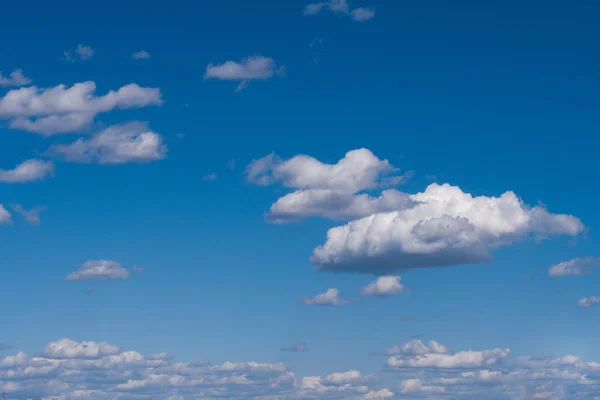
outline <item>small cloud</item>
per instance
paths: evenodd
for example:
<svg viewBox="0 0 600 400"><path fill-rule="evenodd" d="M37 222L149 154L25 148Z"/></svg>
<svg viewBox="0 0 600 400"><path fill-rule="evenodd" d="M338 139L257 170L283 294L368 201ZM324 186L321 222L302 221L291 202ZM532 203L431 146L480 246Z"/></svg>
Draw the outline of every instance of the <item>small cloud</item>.
<svg viewBox="0 0 600 400"><path fill-rule="evenodd" d="M30 159L21 163L11 170L0 170L0 182L7 183L24 183L37 181L54 175L54 164L50 162L34 159Z"/></svg>
<svg viewBox="0 0 600 400"><path fill-rule="evenodd" d="M365 21L375 18L375 11L370 8L360 7L351 10L346 0L329 0L324 2L312 3L306 5L303 11L303 16L312 16L318 14L324 9L328 9L332 12L350 16L353 20L358 22Z"/></svg>
<svg viewBox="0 0 600 400"><path fill-rule="evenodd" d="M578 307L583 308L587 308L595 306L600 304L600 296L594 296L590 297L587 297L583 298L578 301Z"/></svg>
<svg viewBox="0 0 600 400"><path fill-rule="evenodd" d="M148 52L144 50L141 50L137 52L134 52L131 56L132 59L136 60L149 59L151 56Z"/></svg>
<svg viewBox="0 0 600 400"><path fill-rule="evenodd" d="M301 352L305 351L306 347L306 343L304 342L299 342L292 344L281 349L280 351L283 352Z"/></svg>
<svg viewBox="0 0 600 400"><path fill-rule="evenodd" d="M260 56L253 56L243 59L241 62L229 61L217 65L209 64L206 69L204 79L215 79L233 81L238 81L239 83L234 92L240 92L253 80L267 80L271 78L276 74L281 74L281 67L277 68L275 61L271 58Z"/></svg>
<svg viewBox="0 0 600 400"><path fill-rule="evenodd" d="M11 206L13 210L21 215L29 224L37 226L40 225L40 219L39 215L41 212L46 211L46 206L38 206L28 211L23 208L20 204L16 204Z"/></svg>
<svg viewBox="0 0 600 400"><path fill-rule="evenodd" d="M82 264L79 269L70 274L65 278L67 281L80 280L125 280L129 277L130 273L117 262L108 260L89 260Z"/></svg>
<svg viewBox="0 0 600 400"><path fill-rule="evenodd" d="M398 276L382 276L375 281L362 288L361 292L361 296L384 297L391 296L407 290L400 282L401 278Z"/></svg>
<svg viewBox="0 0 600 400"><path fill-rule="evenodd" d="M16 69L7 76L3 76L0 72L0 86L5 87L13 87L24 86L29 84L33 81L29 78L24 76L21 69Z"/></svg>
<svg viewBox="0 0 600 400"><path fill-rule="evenodd" d="M303 298L298 301L302 304L308 305L329 306L335 306L347 304L351 303L351 301L340 298L339 294L339 290L335 288L330 288L324 293L318 294L311 299L307 298Z"/></svg>
<svg viewBox="0 0 600 400"><path fill-rule="evenodd" d="M600 265L600 257L588 257L584 258L576 258L551 266L548 270L548 277L553 278L567 276L577 276L590 275L594 273Z"/></svg>
<svg viewBox="0 0 600 400"><path fill-rule="evenodd" d="M204 181L213 181L217 179L217 174L214 172L204 176L202 179Z"/></svg>
<svg viewBox="0 0 600 400"><path fill-rule="evenodd" d="M89 46L85 46L81 44L80 43L75 51L78 56L79 56L80 60L86 60L90 58L94 55L95 51L94 49Z"/></svg>
<svg viewBox="0 0 600 400"><path fill-rule="evenodd" d="M244 80L239 83L235 90L235 93L239 93L241 92L248 86L249 82L248 80Z"/></svg>
<svg viewBox="0 0 600 400"><path fill-rule="evenodd" d="M131 273L138 274L142 274L144 273L144 269L143 268L139 268L135 266L134 266L130 269Z"/></svg>
<svg viewBox="0 0 600 400"><path fill-rule="evenodd" d="M365 8L358 8L351 11L351 15L353 20L356 21L366 21L371 19L375 17L375 11L371 9Z"/></svg>

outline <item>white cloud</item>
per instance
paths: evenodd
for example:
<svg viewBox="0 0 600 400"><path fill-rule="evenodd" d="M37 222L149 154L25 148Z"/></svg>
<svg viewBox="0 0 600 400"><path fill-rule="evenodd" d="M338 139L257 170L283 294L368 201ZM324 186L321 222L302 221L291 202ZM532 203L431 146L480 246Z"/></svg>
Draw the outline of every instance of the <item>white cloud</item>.
<svg viewBox="0 0 600 400"><path fill-rule="evenodd" d="M239 62L233 61L227 61L222 64L215 65L210 63L206 69L204 79L214 79L236 81L240 82L235 91L240 92L247 86L249 81L256 80L267 80L271 78L277 73L282 70L281 67L278 69L275 61L271 58L260 56L252 56L246 58Z"/></svg>
<svg viewBox="0 0 600 400"><path fill-rule="evenodd" d="M573 276L580 276L593 274L596 267L600 266L600 258L596 257L587 257L585 258L577 258L554 265L549 268L548 273L548 277Z"/></svg>
<svg viewBox="0 0 600 400"><path fill-rule="evenodd" d="M551 214L540 206L528 207L512 192L507 192L499 197L474 197L455 186L431 184L425 191L409 196L417 205L408 209L371 215L328 230L326 243L314 249L311 261L322 271L340 271L385 274L395 271L411 268L483 263L491 259L490 253L496 248L507 245L531 235L542 237L553 235L565 235L576 236L584 230L584 226L579 219L571 215Z"/></svg>
<svg viewBox="0 0 600 400"><path fill-rule="evenodd" d="M88 359L100 358L109 355L113 355L119 353L120 351L119 347L105 342L99 342L99 343L91 341L77 342L67 338L49 343L44 350L44 355L49 358L54 359L77 359L81 358Z"/></svg>
<svg viewBox="0 0 600 400"><path fill-rule="evenodd" d="M291 345L285 347L281 349L281 352L301 352L305 351L306 347L306 343L304 342L298 342Z"/></svg>
<svg viewBox="0 0 600 400"><path fill-rule="evenodd" d="M124 268L116 261L104 260L89 260L82 264L79 269L66 276L66 280L124 280L128 278L130 274L128 270Z"/></svg>
<svg viewBox="0 0 600 400"><path fill-rule="evenodd" d="M22 129L48 136L60 133L80 132L84 128L92 123L96 115L116 109L122 109L137 108L163 104L159 88L144 88L134 84L128 84L115 91L110 91L102 96L95 96L96 83L90 81L86 82L77 83L70 87L63 85L47 88L40 88L33 86L13 89L0 99L0 119L9 119L9 126L14 129Z"/></svg>
<svg viewBox="0 0 600 400"><path fill-rule="evenodd" d="M111 126L98 133L89 139L81 138L70 144L63 144L51 146L47 151L47 155L57 156L69 162L82 163L114 164L131 163L144 163L164 159L168 150L160 135L148 129L147 124L140 122L130 122L125 124Z"/></svg>
<svg viewBox="0 0 600 400"><path fill-rule="evenodd" d="M342 305L350 303L351 301L340 298L339 294L339 290L334 288L329 288L326 292L317 295L311 299L305 298L300 299L300 303L308 305L331 306L335 306Z"/></svg>
<svg viewBox="0 0 600 400"><path fill-rule="evenodd" d="M382 276L375 281L367 285L361 289L361 296L369 296L382 297L391 296L399 293L405 290L405 286L400 283L401 278L398 276Z"/></svg>
<svg viewBox="0 0 600 400"><path fill-rule="evenodd" d="M373 9L363 8L358 8L353 10L352 9L351 15L353 20L358 21L366 21L371 19L375 17L375 12Z"/></svg>
<svg viewBox="0 0 600 400"><path fill-rule="evenodd" d="M366 400L383 400L387 398L394 397L395 393L392 392L388 389L386 388L375 391L371 391L363 395L363 399Z"/></svg>
<svg viewBox="0 0 600 400"><path fill-rule="evenodd" d="M408 379L401 382L400 387L400 391L403 393L413 393L417 392L426 393L441 393L445 391L443 387L435 386L427 386L422 383L420 379Z"/></svg>
<svg viewBox="0 0 600 400"><path fill-rule="evenodd" d="M79 44L75 52L79 57L82 60L86 60L90 58L94 55L95 51L94 49L89 46L86 46L82 44Z"/></svg>
<svg viewBox="0 0 600 400"><path fill-rule="evenodd" d="M350 16L355 21L365 21L374 18L375 12L373 9L361 7L357 8L351 10L347 0L329 0L327 1L307 4L304 9L303 14L306 16L310 16L315 15L325 9L329 9L331 12L338 13Z"/></svg>
<svg viewBox="0 0 600 400"><path fill-rule="evenodd" d="M151 56L148 52L144 50L139 50L141 51L134 52L131 56L131 58L136 60L147 59L151 58Z"/></svg>
<svg viewBox="0 0 600 400"><path fill-rule="evenodd" d="M24 86L30 84L32 80L23 75L23 71L20 69L16 69L7 76L4 76L0 71L0 86L5 87L9 87Z"/></svg>
<svg viewBox="0 0 600 400"><path fill-rule="evenodd" d="M371 151L363 148L349 152L335 164L328 164L306 155L298 155L288 160L283 160L274 154L270 154L262 158L253 160L246 168L245 173L247 182L263 186L279 183L286 187L297 190L280 198L272 205L267 217L271 222L280 223L290 222L304 218L317 216L340 220L361 217L378 212L397 210L411 207L415 204L408 195L393 189L384 190L378 198L367 194L356 194L361 191L369 190L401 184L412 176L411 171L398 175L397 170L388 161L377 158Z"/></svg>
<svg viewBox="0 0 600 400"><path fill-rule="evenodd" d="M431 340L426 344L420 340L416 339L408 342L400 346L396 344L389 349L382 353L374 353L372 354L403 356L416 356L430 353L437 354L448 354L450 353L447 347L433 340Z"/></svg>
<svg viewBox="0 0 600 400"><path fill-rule="evenodd" d="M34 159L30 159L21 163L11 170L0 170L0 182L9 183L24 183L38 181L54 174L54 163Z"/></svg>
<svg viewBox="0 0 600 400"><path fill-rule="evenodd" d="M203 176L202 180L205 181L213 181L218 179L217 174L213 172L213 173L208 174L204 176Z"/></svg>
<svg viewBox="0 0 600 400"><path fill-rule="evenodd" d="M483 367L496 364L510 354L510 349L504 349L496 348L496 349L481 351L464 351L453 354L427 353L411 358L405 358L397 356L393 356L388 359L387 364L387 368L472 368Z"/></svg>
<svg viewBox="0 0 600 400"><path fill-rule="evenodd" d="M600 304L600 296L593 296L591 297L587 297L581 298L578 302L578 306L581 308L588 308Z"/></svg>
<svg viewBox="0 0 600 400"><path fill-rule="evenodd" d="M12 220L11 215L4 207L1 203L0 205L0 225L8 225L12 224Z"/></svg>
<svg viewBox="0 0 600 400"><path fill-rule="evenodd" d="M46 206L38 206L28 211L23 208L20 204L10 206L13 210L21 215L29 224L34 225L40 225L40 216L39 218L40 213L46 210Z"/></svg>
<svg viewBox="0 0 600 400"><path fill-rule="evenodd" d="M366 383L371 382L376 380L376 375L363 375L360 371L354 370L350 370L345 372L339 372L330 374L323 378L323 382L330 385L340 385Z"/></svg>

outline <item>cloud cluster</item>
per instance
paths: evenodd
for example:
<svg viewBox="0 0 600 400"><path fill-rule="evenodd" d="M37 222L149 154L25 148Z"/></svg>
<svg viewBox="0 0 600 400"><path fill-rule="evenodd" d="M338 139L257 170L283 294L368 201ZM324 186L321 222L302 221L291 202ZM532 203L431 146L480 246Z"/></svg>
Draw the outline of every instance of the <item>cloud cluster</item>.
<svg viewBox="0 0 600 400"><path fill-rule="evenodd" d="M109 260L89 260L82 264L79 269L69 274L65 279L69 281L78 280L124 280L128 279L131 272L121 266L118 262Z"/></svg>
<svg viewBox="0 0 600 400"><path fill-rule="evenodd" d="M247 86L250 81L257 80L267 80L271 78L277 73L282 71L281 67L278 68L276 62L271 58L260 56L252 56L246 58L239 62L233 61L227 61L221 64L209 64L206 68L204 79L214 79L234 81L240 82L236 88L236 92L240 92Z"/></svg>
<svg viewBox="0 0 600 400"><path fill-rule="evenodd" d="M52 145L45 154L61 158L68 162L81 163L115 164L130 163L145 163L162 159L166 157L167 148L159 134L149 130L147 124L142 122L131 122L124 124L111 126L101 131L88 139L81 138L71 144Z"/></svg>
<svg viewBox="0 0 600 400"><path fill-rule="evenodd" d="M0 86L5 87L13 87L24 86L29 84L33 81L31 79L23 75L23 71L20 69L16 69L7 76L4 76L0 71Z"/></svg>
<svg viewBox="0 0 600 400"><path fill-rule="evenodd" d="M592 307L598 305L600 305L600 296L590 296L592 297L587 297L581 298L578 302L578 306L581 308L587 308Z"/></svg>
<svg viewBox="0 0 600 400"><path fill-rule="evenodd" d="M94 55L95 51L92 47L81 44L78 44L77 48L73 51L69 50L64 51L63 56L64 54L64 59L71 62L75 61L75 57L77 57L81 60L88 60Z"/></svg>
<svg viewBox="0 0 600 400"><path fill-rule="evenodd" d="M35 398L69 400L82 399L106 400L123 399L170 400L215 399L226 398L242 400L342 399L346 400L425 399L469 400L474 399L568 399L592 400L600 389L600 363L587 361L571 355L560 358L540 358L523 357L512 363L503 355L509 350L465 351L454 354L446 352L444 356L460 355L462 362L455 361L456 367L434 363L388 368L388 372L398 375L393 388L381 387L382 376L351 370L330 373L323 376L299 376L281 363L255 362L224 362L219 364L179 362L164 353L146 355L105 342L79 341L64 338L48 344L42 353L31 357L20 351L0 359L0 390L6 393L8 398ZM414 352L406 351L403 360L415 360ZM399 348L413 348L413 344Z"/></svg>
<svg viewBox="0 0 600 400"><path fill-rule="evenodd" d="M128 84L115 91L111 91L101 96L95 96L96 84L90 81L73 84L70 88L62 84L54 87L42 88L31 86L11 90L4 96L0 98L0 119L9 119L9 128L24 130L47 136L63 133L80 133L92 124L98 114L117 109L137 108L162 104L161 94L159 88L145 88L135 84Z"/></svg>
<svg viewBox="0 0 600 400"><path fill-rule="evenodd" d="M303 13L306 16L310 16L315 15L326 9L332 12L350 16L355 21L366 21L375 17L375 13L374 9L361 7L359 8L351 9L346 0L329 0L323 2L311 3L305 6Z"/></svg>
<svg viewBox="0 0 600 400"><path fill-rule="evenodd" d="M401 279L399 276L382 276L375 281L369 284L362 288L361 292L361 296L365 296L384 297L391 296L399 293L405 291L405 287L400 283Z"/></svg>
<svg viewBox="0 0 600 400"><path fill-rule="evenodd" d="M274 154L252 161L247 167L245 173L248 182L264 186L278 183L295 191L280 198L272 205L267 217L273 222L288 222L312 216L334 219L351 219L347 224L329 229L325 243L314 249L311 260L320 271L369 273L379 275L390 275L398 271L415 268L484 263L490 261L492 252L496 249L533 236L539 239L559 235L576 236L584 230L583 222L571 215L550 213L542 206L529 207L512 192L506 192L498 197L474 196L448 184L431 184L423 192L412 194L403 193L393 189L384 190L378 198L362 192L381 189L401 183L406 175L397 175L397 170L386 160L378 159L368 148L349 151L337 164L327 164L306 155L298 155L288 160L283 160Z"/></svg>

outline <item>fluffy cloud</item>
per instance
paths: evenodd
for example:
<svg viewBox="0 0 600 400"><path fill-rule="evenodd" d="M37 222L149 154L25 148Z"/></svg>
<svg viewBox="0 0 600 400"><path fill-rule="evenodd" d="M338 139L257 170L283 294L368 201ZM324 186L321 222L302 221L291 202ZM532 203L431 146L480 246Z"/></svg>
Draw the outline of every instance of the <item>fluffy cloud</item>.
<svg viewBox="0 0 600 400"><path fill-rule="evenodd" d="M528 207L512 192L507 192L499 197L474 197L455 186L432 184L425 191L409 196L417 205L404 210L374 214L328 230L326 243L314 249L311 261L322 271L339 271L381 274L411 268L483 263L491 259L490 253L496 248L507 245L531 235L542 237L553 235L566 235L575 236L583 231L584 226L579 219L571 215L551 214L540 206Z"/></svg>
<svg viewBox="0 0 600 400"><path fill-rule="evenodd" d="M72 281L73 280L124 280L128 278L130 274L128 270L124 268L116 261L104 260L89 260L82 264L79 269L66 276L66 280Z"/></svg>
<svg viewBox="0 0 600 400"><path fill-rule="evenodd" d="M397 356L393 356L388 359L387 364L387 368L471 368L482 367L496 364L510 354L510 349L504 349L496 348L496 349L481 351L464 351L453 354L427 353L411 358L405 358Z"/></svg>
<svg viewBox="0 0 600 400"><path fill-rule="evenodd" d="M581 308L588 308L600 304L600 296L593 296L591 297L587 297L581 298L578 302L578 306Z"/></svg>
<svg viewBox="0 0 600 400"><path fill-rule="evenodd" d="M111 126L96 134L90 139L81 138L70 144L63 144L51 146L46 155L56 156L70 162L81 163L116 164L129 163L144 163L164 159L168 148L163 143L162 137L158 134L149 130L146 123L138 122L131 122L125 124Z"/></svg>
<svg viewBox="0 0 600 400"><path fill-rule="evenodd" d="M420 379L408 379L401 382L400 387L400 391L403 393L413 393L417 392L426 393L441 393L445 391L443 387L435 386L427 386L422 383Z"/></svg>
<svg viewBox="0 0 600 400"><path fill-rule="evenodd" d="M311 299L305 298L300 299L300 303L308 305L331 306L335 306L342 305L350 303L351 301L340 298L339 294L339 290L334 288L330 288L324 293L318 294Z"/></svg>
<svg viewBox="0 0 600 400"><path fill-rule="evenodd" d="M38 206L30 210L26 210L19 204L13 205L10 207L16 212L22 216L29 224L34 225L40 225L40 213L46 210L46 206Z"/></svg>
<svg viewBox="0 0 600 400"><path fill-rule="evenodd" d="M589 275L593 273L596 267L600 266L600 258L596 257L587 257L585 258L577 258L554 265L549 268L548 273L548 277L575 276Z"/></svg>
<svg viewBox="0 0 600 400"><path fill-rule="evenodd" d="M412 171L400 175L396 174L398 170L387 161L377 158L371 151L363 148L349 152L335 164L328 164L306 155L298 155L288 160L283 160L274 154L253 160L246 168L245 173L247 182L263 186L280 183L285 187L297 190L282 197L273 204L267 216L270 221L278 223L289 222L309 217L317 216L340 220L362 217L373 213L403 209L411 207L415 204L409 196L394 189L384 190L379 197L373 197L365 193L357 194L358 192L396 185L401 183L412 176Z"/></svg>
<svg viewBox="0 0 600 400"><path fill-rule="evenodd" d="M324 2L312 3L305 6L303 13L306 16L310 16L315 15L325 9L327 9L334 13L338 13L350 16L354 21L365 21L374 18L376 12L372 9L362 7L351 10L346 0L329 0Z"/></svg>
<svg viewBox="0 0 600 400"><path fill-rule="evenodd" d="M400 283L401 278L398 276L382 276L375 281L367 285L361 289L361 296L371 296L382 297L391 296L399 293L405 290L405 286Z"/></svg>
<svg viewBox="0 0 600 400"><path fill-rule="evenodd" d="M77 342L67 338L49 343L44 350L44 354L47 358L56 359L73 359L80 358L91 359L98 358L119 353L120 351L119 347L105 342L98 343L93 341L87 342Z"/></svg>
<svg viewBox="0 0 600 400"><path fill-rule="evenodd" d="M281 349L281 352L301 352L305 351L306 346L306 342L298 342L291 345L285 347Z"/></svg>
<svg viewBox="0 0 600 400"><path fill-rule="evenodd" d="M115 91L110 91L102 96L95 96L96 83L90 81L86 82L77 83L70 87L63 85L42 89L35 86L25 87L9 91L5 96L0 98L0 119L9 119L9 126L14 129L21 129L47 136L62 133L79 132L88 126L93 122L96 115L116 109L137 108L163 104L159 88L144 88L134 84L128 84Z"/></svg>
<svg viewBox="0 0 600 400"><path fill-rule="evenodd" d="M218 364L180 362L163 353L146 355L103 342L79 342L68 339L61 339L48 345L40 355L29 357L21 351L0 359L0 388L10 398L34 398L70 400L79 399L110 400L120 399L173 400L211 399L224 398L243 400L323 399L354 400L383 400L396 396L390 389L378 387L379 377L354 370L334 372L324 376L298 376L281 363L245 362L226 362ZM476 399L497 399L570 398L565 393L578 395L572 398L591 400L600 389L598 378L599 363L585 362L574 356L504 365L502 370L491 370L474 366L467 369L437 368L393 369L400 379L399 393L403 399L437 399L441 397L451 400Z"/></svg>
<svg viewBox="0 0 600 400"><path fill-rule="evenodd" d="M70 50L64 51L64 59L68 61L74 61L73 52L81 61L89 59L94 55L95 51L92 47L81 44L80 43L74 51Z"/></svg>
<svg viewBox="0 0 600 400"><path fill-rule="evenodd" d="M436 354L448 354L450 353L447 347L439 343L434 340L430 340L427 344L418 339L412 340L402 345L395 345L384 352L372 354L379 355L408 356L413 356L424 355L429 353Z"/></svg>
<svg viewBox="0 0 600 400"><path fill-rule="evenodd" d="M267 80L273 77L279 71L275 61L271 58L260 56L252 56L244 59L241 62L229 61L217 65L209 64L206 69L204 79L214 79L236 81L240 82L236 90L237 93L247 86L248 82L254 80Z"/></svg>
<svg viewBox="0 0 600 400"><path fill-rule="evenodd" d="M141 50L137 52L134 52L131 56L132 59L138 60L145 59L149 59L151 56L148 52L144 50Z"/></svg>
<svg viewBox="0 0 600 400"><path fill-rule="evenodd" d="M0 86L5 87L9 87L24 86L30 84L32 80L23 75L23 71L20 69L16 69L7 76L4 76L0 71Z"/></svg>
<svg viewBox="0 0 600 400"><path fill-rule="evenodd" d="M54 163L34 159L30 159L21 163L11 170L0 170L0 182L9 183L23 183L37 181L45 178L54 174Z"/></svg>

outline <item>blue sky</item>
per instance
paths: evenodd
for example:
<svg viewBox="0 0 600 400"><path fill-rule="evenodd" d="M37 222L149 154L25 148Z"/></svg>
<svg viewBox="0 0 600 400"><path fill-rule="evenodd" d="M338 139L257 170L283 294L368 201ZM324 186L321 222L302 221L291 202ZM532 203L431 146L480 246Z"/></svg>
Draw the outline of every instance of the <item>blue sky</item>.
<svg viewBox="0 0 600 400"><path fill-rule="evenodd" d="M11 219L0 227L3 274L0 342L12 347L0 351L0 388L12 397L121 399L272 398L477 398L483 386L492 398L592 399L600 390L600 345L597 338L600 306L578 307L580 299L599 296L598 256L597 174L600 10L597 1L422 1L360 0L317 3L309 13L307 1L108 2L96 6L72 1L7 5L0 33L11 45L0 47L0 202ZM250 386L220 383L175 385L150 376L178 376L170 359L153 366L150 355L163 352L183 363L211 362L213 366L180 375L250 379ZM327 231L368 218L397 215L396 229L381 221L352 238L370 243L357 250L350 244L328 242ZM510 348L510 355L480 354L484 361L446 370L438 365L406 367L412 360L457 359L466 351L482 352ZM106 366L95 372L111 379L94 381L88 363L102 360L133 350L146 357L146 364ZM416 340L437 341L450 350L369 355ZM8 378L35 364L37 354L52 368L32 377ZM391 277L382 296L361 295L362 289L382 276ZM223 362L285 364L266 374L245 363L233 372ZM11 204L30 210L43 205L39 223L28 223ZM88 261L103 266L98 273L65 279ZM275 223L266 215L275 203L294 221ZM331 288L339 289L339 298L318 300L326 305L302 304ZM493 206L458 211L469 194ZM339 206L358 199L369 194L369 212ZM550 266L576 259L563 275L549 278ZM485 370L505 374L495 381L465 378ZM400 199L386 207L374 201L385 189ZM362 375L340 383L329 374L358 370ZM515 374L533 370L547 374L545 379L515 379ZM436 195L448 202L446 212L426 207ZM325 244L328 257L310 260L314 249ZM305 351L279 351L298 342L306 342ZM69 381L66 371L76 370L84 383ZM91 355L81 351L80 341L100 350ZM518 203L494 200L511 191ZM316 206L305 202L325 193L329 196ZM119 347L119 351L98 347L102 341ZM22 350L28 358L17 363L13 357ZM134 388L124 386L129 380L145 382ZM403 226L421 226L403 236ZM285 203L296 192L300 203ZM149 57L131 58L143 49ZM441 378L467 380L450 384Z"/></svg>

